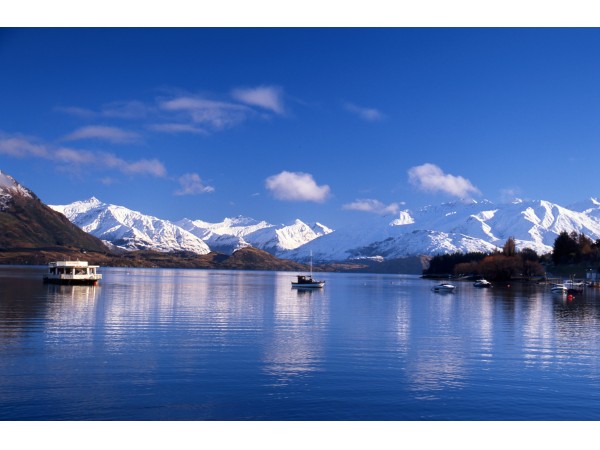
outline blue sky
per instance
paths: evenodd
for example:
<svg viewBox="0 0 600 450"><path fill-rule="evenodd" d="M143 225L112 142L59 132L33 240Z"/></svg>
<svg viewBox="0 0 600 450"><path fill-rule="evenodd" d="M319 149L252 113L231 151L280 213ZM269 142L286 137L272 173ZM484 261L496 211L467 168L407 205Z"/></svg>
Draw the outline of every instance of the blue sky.
<svg viewBox="0 0 600 450"><path fill-rule="evenodd" d="M92 197L170 220L186 218L214 221L240 214L281 224L299 218L335 227L349 220L465 198L502 202L514 197L549 200L566 205L600 194L598 172L600 165L600 29L586 28L102 28L17 28L0 30L0 168L34 191L47 204L63 204Z"/></svg>

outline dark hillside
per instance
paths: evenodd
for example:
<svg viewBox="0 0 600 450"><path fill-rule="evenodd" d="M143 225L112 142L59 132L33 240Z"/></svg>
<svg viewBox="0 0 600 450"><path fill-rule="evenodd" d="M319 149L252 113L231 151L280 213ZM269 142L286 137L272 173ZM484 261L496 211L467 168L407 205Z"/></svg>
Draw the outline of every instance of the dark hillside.
<svg viewBox="0 0 600 450"><path fill-rule="evenodd" d="M33 193L31 197L20 195L13 195L0 212L0 249L31 248L66 247L97 252L109 252L108 248L100 240L77 227L61 214L53 210L41 202Z"/></svg>

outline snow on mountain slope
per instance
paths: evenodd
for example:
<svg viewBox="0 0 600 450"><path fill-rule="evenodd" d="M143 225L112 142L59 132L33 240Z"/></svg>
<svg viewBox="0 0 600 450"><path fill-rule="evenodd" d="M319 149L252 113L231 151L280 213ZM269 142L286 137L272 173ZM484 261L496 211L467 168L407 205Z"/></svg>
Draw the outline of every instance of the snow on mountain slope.
<svg viewBox="0 0 600 450"><path fill-rule="evenodd" d="M423 208L415 212L403 211L399 217L384 224L382 218L373 218L370 223L346 226L329 235L321 237L287 254L287 258L303 261L308 260L311 251L315 260L343 260L351 258L376 257L395 258L425 254L430 255L458 252L488 252L501 248L509 237L514 237L518 249L529 248L540 254L551 252L556 237L563 231L581 233L595 240L600 238L600 203L594 199L584 205L583 212L574 211L546 201L520 201L504 204L494 204L488 201L463 203L455 202Z"/></svg>
<svg viewBox="0 0 600 450"><path fill-rule="evenodd" d="M20 184L12 177L0 171L0 211L6 208L9 201L15 195L19 195L27 197L32 198L32 194L31 191Z"/></svg>
<svg viewBox="0 0 600 450"><path fill-rule="evenodd" d="M569 208L546 201L515 201L511 203L495 204L488 201L451 202L422 208L415 211L404 210L396 216L383 217L362 215L334 231L318 223L310 225L298 220L291 224L279 226L245 217L228 218L218 223L184 219L174 224L113 205L107 205L94 198L88 200L54 208L64 213L72 222L98 237L124 248L154 248L164 250L189 250L205 254L209 249L229 254L240 248L251 246L268 251L280 257L307 262L312 251L314 261L340 261L356 258L391 258L459 252L488 252L500 249L509 237L514 237L518 249L529 248L540 254L551 252L556 237L563 231L582 233L594 240L600 239L600 202L593 198Z"/></svg>
<svg viewBox="0 0 600 450"><path fill-rule="evenodd" d="M194 220L184 219L177 224L203 240L214 250L224 253L231 253L240 248L251 246L264 250L276 255L284 251L296 248L303 245L319 236L332 232L329 228L318 223L310 226L299 220L290 225L278 227L265 221L259 221L245 217L239 216L235 218L227 218L218 223L211 223L200 220Z"/></svg>
<svg viewBox="0 0 600 450"><path fill-rule="evenodd" d="M315 239L320 236L331 233L333 230L319 223L310 226L298 219L293 224L277 228L273 226L255 231L245 236L246 241L253 246L267 251L273 254L277 255L288 250L293 250Z"/></svg>
<svg viewBox="0 0 600 450"><path fill-rule="evenodd" d="M62 213L73 223L85 231L118 247L128 250L151 249L159 251L188 251L200 254L206 254L210 252L209 248L202 240L185 230L168 221L130 210L124 207L102 203L97 199L93 197L87 200L77 202L67 205L49 205L53 209Z"/></svg>

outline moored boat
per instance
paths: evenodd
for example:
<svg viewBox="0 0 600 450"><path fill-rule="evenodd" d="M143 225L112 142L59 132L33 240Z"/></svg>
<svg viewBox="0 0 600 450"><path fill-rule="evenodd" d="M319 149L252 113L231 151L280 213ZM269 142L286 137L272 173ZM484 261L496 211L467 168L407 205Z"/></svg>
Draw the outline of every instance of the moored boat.
<svg viewBox="0 0 600 450"><path fill-rule="evenodd" d="M319 280L314 280L312 276L312 251L310 257L310 275L297 275L297 282L291 282L293 288L309 289L316 288L321 288L325 285L325 281Z"/></svg>
<svg viewBox="0 0 600 450"><path fill-rule="evenodd" d="M583 281L575 281L571 279L572 280L565 280L563 284L567 289L569 294L570 293L582 293L584 289L585 285L584 285Z"/></svg>
<svg viewBox="0 0 600 450"><path fill-rule="evenodd" d="M485 279L480 279L476 281L475 281L473 285L475 287L484 288L488 288L492 287L492 284L488 281Z"/></svg>
<svg viewBox="0 0 600 450"><path fill-rule="evenodd" d="M553 284L551 288L551 292L555 294L565 294L568 292L568 288L563 284Z"/></svg>
<svg viewBox="0 0 600 450"><path fill-rule="evenodd" d="M297 275L297 282L292 282L292 288L321 288L325 285L325 281L318 280L314 280L311 275Z"/></svg>
<svg viewBox="0 0 600 450"><path fill-rule="evenodd" d="M433 287L432 286L432 291L437 292L452 292L457 288L453 285L449 283L442 283Z"/></svg>
<svg viewBox="0 0 600 450"><path fill-rule="evenodd" d="M95 265L89 265L87 261L58 261L54 262L50 262L48 266L48 271L43 278L44 283L71 285L96 285L102 279L102 275L96 272L99 266Z"/></svg>

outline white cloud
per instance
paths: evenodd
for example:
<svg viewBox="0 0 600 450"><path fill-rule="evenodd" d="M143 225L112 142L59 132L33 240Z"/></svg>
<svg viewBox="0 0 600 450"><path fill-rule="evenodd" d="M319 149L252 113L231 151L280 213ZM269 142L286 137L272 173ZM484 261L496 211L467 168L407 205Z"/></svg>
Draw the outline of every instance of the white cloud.
<svg viewBox="0 0 600 450"><path fill-rule="evenodd" d="M113 143L131 143L139 140L139 136L137 133L126 131L116 127L100 126L86 126L76 130L63 138L65 140L70 141L86 139L99 139L106 140Z"/></svg>
<svg viewBox="0 0 600 450"><path fill-rule="evenodd" d="M195 123L209 125L215 129L221 129L235 125L246 120L249 116L254 114L253 110L247 106L226 102L216 101L190 96L185 96L161 102L160 105L161 109L172 112L181 112L185 114Z"/></svg>
<svg viewBox="0 0 600 450"><path fill-rule="evenodd" d="M284 109L282 97L284 92L281 88L272 86L261 86L254 88L241 88L233 90L231 95L235 99L246 104L259 107L270 110L278 114L284 114Z"/></svg>
<svg viewBox="0 0 600 450"><path fill-rule="evenodd" d="M344 108L348 111L353 113L357 115L362 119L366 121L373 122L381 120L384 118L384 115L378 110L374 108L361 107L351 103L345 103Z"/></svg>
<svg viewBox="0 0 600 450"><path fill-rule="evenodd" d="M167 172L165 167L159 160L155 159L142 159L137 161L129 162L125 162L121 163L116 167L124 173L130 174L134 174L151 175L157 177L162 177L166 176Z"/></svg>
<svg viewBox="0 0 600 450"><path fill-rule="evenodd" d="M155 159L142 159L134 161L128 161L110 153L100 152L96 152L66 148L59 148L54 153L54 158L58 161L75 165L84 165L88 167L103 169L114 169L122 173L127 174L151 175L157 177L165 177L167 172L165 166L159 161Z"/></svg>
<svg viewBox="0 0 600 450"><path fill-rule="evenodd" d="M199 175L195 173L188 173L179 177L178 181L181 187L179 190L175 191L175 195L183 196L184 195L196 195L206 193L214 192L215 189L211 186L205 185L202 181Z"/></svg>
<svg viewBox="0 0 600 450"><path fill-rule="evenodd" d="M48 150L44 145L33 143L27 138L20 136L8 136L0 133L0 154L15 157L48 157Z"/></svg>
<svg viewBox="0 0 600 450"><path fill-rule="evenodd" d="M443 192L459 198L467 197L471 194L480 194L480 191L468 180L460 176L456 176L449 174L445 174L440 167L430 163L427 163L422 165L413 167L408 170L409 182L422 191L431 192Z"/></svg>
<svg viewBox="0 0 600 450"><path fill-rule="evenodd" d="M294 172L282 171L281 173L268 177L265 182L266 188L272 193L274 197L280 200L324 202L330 194L330 189L328 185L318 186L311 174L299 172Z"/></svg>
<svg viewBox="0 0 600 450"><path fill-rule="evenodd" d="M348 204L343 205L342 209L360 211L373 213L378 215L397 214L400 210L400 203L393 203L386 205L380 201L375 199L358 199L353 202Z"/></svg>
<svg viewBox="0 0 600 450"><path fill-rule="evenodd" d="M34 143L30 139L19 136L8 136L0 133L0 154L23 158L27 157L40 158L60 165L62 169L83 167L87 169L106 170L114 170L126 174L136 174L164 177L167 173L165 166L156 159L141 159L133 161L128 161L110 153L76 149L64 147L56 148L43 144Z"/></svg>

